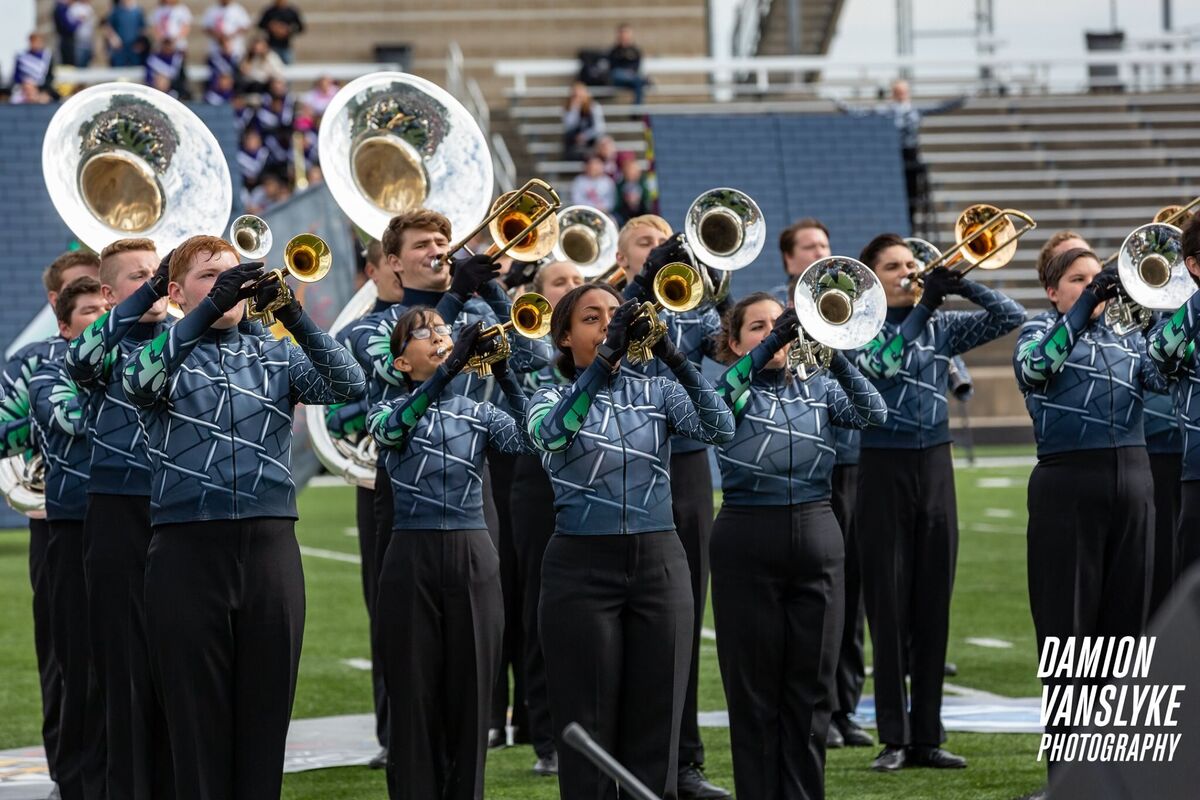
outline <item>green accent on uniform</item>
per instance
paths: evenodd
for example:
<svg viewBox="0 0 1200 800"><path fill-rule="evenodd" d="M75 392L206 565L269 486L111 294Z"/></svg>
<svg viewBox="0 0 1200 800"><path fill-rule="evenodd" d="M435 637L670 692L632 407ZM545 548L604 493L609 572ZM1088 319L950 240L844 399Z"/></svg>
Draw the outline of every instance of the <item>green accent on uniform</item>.
<svg viewBox="0 0 1200 800"><path fill-rule="evenodd" d="M886 374L891 375L898 371L902 363L903 352L904 348L907 343L902 336L896 335L884 345L880 354L880 358L885 370Z"/></svg>
<svg viewBox="0 0 1200 800"><path fill-rule="evenodd" d="M417 394L413 399L413 401L404 408L401 415L401 424L407 431L415 428L420 418L430 406L431 402L428 395L422 392Z"/></svg>
<svg viewBox="0 0 1200 800"><path fill-rule="evenodd" d="M50 394L50 400L53 413L59 428L73 436L82 434L83 409L72 403L79 397L79 391L73 381L57 382L52 388Z"/></svg>
<svg viewBox="0 0 1200 800"><path fill-rule="evenodd" d="M583 426L584 422L592 404L592 398L587 392L583 392L575 399L564 418L564 426L569 432L574 433L578 432Z"/></svg>
<svg viewBox="0 0 1200 800"><path fill-rule="evenodd" d="M551 442L546 441L542 434L542 421L550 414L555 404L551 402L542 402L529 411L528 428L530 435L541 448L550 451L556 451L564 448L567 440L565 436Z"/></svg>
<svg viewBox="0 0 1200 800"><path fill-rule="evenodd" d="M26 418L22 424L12 426L7 428L4 451L10 453L23 450L29 447L31 438L31 426Z"/></svg>
<svg viewBox="0 0 1200 800"><path fill-rule="evenodd" d="M79 354L83 363L96 365L102 361L101 347L104 339L103 333L108 319L112 312L111 309L96 320L81 333L77 340L82 343L78 349ZM104 359L104 367L107 372L115 360L115 356L111 359Z"/></svg>
<svg viewBox="0 0 1200 800"><path fill-rule="evenodd" d="M158 377L165 373L166 365L163 353L169 339L170 330L166 330L154 339L142 350L136 363L131 362L126 368L126 374L143 387L152 386Z"/></svg>

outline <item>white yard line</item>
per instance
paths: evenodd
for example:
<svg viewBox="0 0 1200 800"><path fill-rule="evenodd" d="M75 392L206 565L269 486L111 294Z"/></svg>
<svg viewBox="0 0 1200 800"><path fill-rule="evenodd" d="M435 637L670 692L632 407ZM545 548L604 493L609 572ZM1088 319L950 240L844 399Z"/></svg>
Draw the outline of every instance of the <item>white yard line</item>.
<svg viewBox="0 0 1200 800"><path fill-rule="evenodd" d="M300 546L299 549L302 555L353 564L357 565L361 565L361 558L359 555L348 553L304 546Z"/></svg>

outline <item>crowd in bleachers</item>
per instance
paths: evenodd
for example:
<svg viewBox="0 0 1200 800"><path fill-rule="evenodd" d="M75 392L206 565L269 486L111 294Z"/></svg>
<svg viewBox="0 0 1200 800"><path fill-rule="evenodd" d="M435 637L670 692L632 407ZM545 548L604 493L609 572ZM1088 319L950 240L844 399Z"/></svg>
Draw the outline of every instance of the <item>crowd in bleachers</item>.
<svg viewBox="0 0 1200 800"><path fill-rule="evenodd" d="M102 41L109 67L142 67L144 82L181 100L231 106L241 134L238 160L244 177L243 206L255 214L287 198L293 189L320 181L316 141L321 114L339 87L330 77L320 77L312 88L300 95L283 77L283 66L293 60L292 39L304 30L301 12L288 0L277 0L265 9L255 26L245 9L233 0L215 0L198 21L209 42L203 56L188 53L188 38L194 22L192 12L178 0L160 0L150 13L143 9L141 0L113 0L110 11L98 16L90 0L58 0L53 14L58 52L52 51L41 32L30 33L28 48L17 56L10 80L5 81L11 103L49 103L61 96L54 72L56 64L80 67L93 66L96 40ZM184 67L203 58L209 68L209 78L200 85L189 81Z"/></svg>

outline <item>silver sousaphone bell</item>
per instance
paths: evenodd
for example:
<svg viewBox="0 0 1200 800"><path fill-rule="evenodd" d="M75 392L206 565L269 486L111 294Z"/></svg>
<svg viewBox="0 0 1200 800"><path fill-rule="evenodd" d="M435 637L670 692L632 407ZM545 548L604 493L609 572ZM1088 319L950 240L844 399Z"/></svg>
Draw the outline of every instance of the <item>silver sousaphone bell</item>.
<svg viewBox="0 0 1200 800"><path fill-rule="evenodd" d="M865 345L878 335L886 317L886 298L881 284L871 269L861 262L848 257L832 256L815 261L800 276L793 294L793 301L800 327L799 336L788 351L788 365L801 380L806 380L819 369L828 366L834 350L856 349Z"/></svg>
<svg viewBox="0 0 1200 800"><path fill-rule="evenodd" d="M1186 303L1197 288L1185 265L1182 251L1181 230L1173 225L1161 223L1150 223L1136 228L1127 236L1118 252L1117 269L1124 293L1135 303L1145 308L1155 310L1173 310Z"/></svg>
<svg viewBox="0 0 1200 800"><path fill-rule="evenodd" d="M750 196L736 189L722 187L709 190L697 197L689 207L684 220L684 241L705 285L705 301L718 303L728 294L731 273L750 265L762 251L766 238L766 224L760 208ZM705 266L722 272L721 280L714 286Z"/></svg>

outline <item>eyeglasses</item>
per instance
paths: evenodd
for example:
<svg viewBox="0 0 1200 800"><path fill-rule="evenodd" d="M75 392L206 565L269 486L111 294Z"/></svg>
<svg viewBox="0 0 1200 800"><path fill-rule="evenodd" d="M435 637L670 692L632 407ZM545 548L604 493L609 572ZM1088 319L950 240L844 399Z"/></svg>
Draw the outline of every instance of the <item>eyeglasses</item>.
<svg viewBox="0 0 1200 800"><path fill-rule="evenodd" d="M451 326L446 324L440 324L438 325L416 328L409 332L409 337L400 349L395 355L399 356L406 350L408 342L413 339L420 340L426 340L430 338L435 331L440 336L448 337L451 333Z"/></svg>

